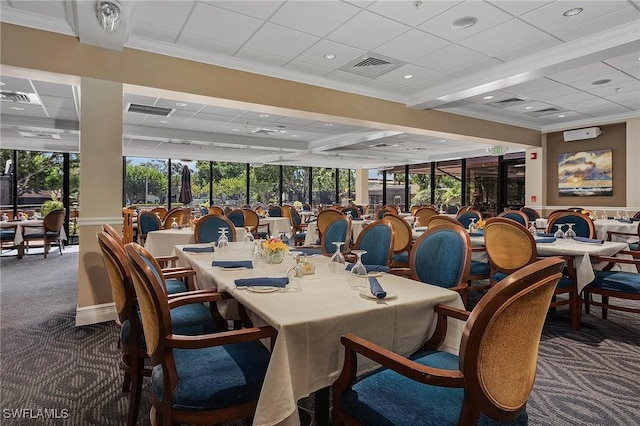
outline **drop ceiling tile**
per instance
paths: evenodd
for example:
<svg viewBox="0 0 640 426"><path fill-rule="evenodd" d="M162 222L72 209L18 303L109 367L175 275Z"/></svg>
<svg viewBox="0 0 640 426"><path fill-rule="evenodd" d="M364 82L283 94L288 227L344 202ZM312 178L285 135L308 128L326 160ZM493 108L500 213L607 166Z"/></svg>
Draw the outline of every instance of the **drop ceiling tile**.
<svg viewBox="0 0 640 426"><path fill-rule="evenodd" d="M155 105L157 106L175 109L179 111L183 111L196 112L201 110L204 106L204 104L197 103L180 100L172 99L164 99L160 98L162 99L158 99ZM181 105L185 103L187 105Z"/></svg>
<svg viewBox="0 0 640 426"><path fill-rule="evenodd" d="M191 119L183 125L184 127L191 131L212 132L221 130L222 125L218 122L213 122L205 120L197 119Z"/></svg>
<svg viewBox="0 0 640 426"><path fill-rule="evenodd" d="M546 78L537 79L504 88L503 90L516 94L527 94L536 92L540 90L556 87L558 87L560 84L554 81L550 80Z"/></svg>
<svg viewBox="0 0 640 426"><path fill-rule="evenodd" d="M78 121L78 116L75 109L62 108L56 107L47 107L47 111L49 115L49 118L63 120L71 120Z"/></svg>
<svg viewBox="0 0 640 426"><path fill-rule="evenodd" d="M396 22L367 11L362 11L328 35L327 39L348 45L354 47L371 51L385 42L409 30L408 26Z"/></svg>
<svg viewBox="0 0 640 426"><path fill-rule="evenodd" d="M145 119L142 124L144 126L160 127L162 128L171 129L182 125L186 122L187 118L185 117L179 117L175 116L167 117L155 116L147 115ZM162 123L162 121L166 121L168 123Z"/></svg>
<svg viewBox="0 0 640 426"><path fill-rule="evenodd" d="M624 1L619 1L612 0L608 1L558 1L550 3L523 15L519 17L526 22L544 31L551 33L555 33L566 29L589 21L611 12L628 6L628 2ZM564 16L563 13L571 8L583 8L583 11L577 15L569 17Z"/></svg>
<svg viewBox="0 0 640 426"><path fill-rule="evenodd" d="M585 114L573 111L564 111L562 112L539 117L539 119L545 120L552 123L563 122L567 122L589 118L589 116ZM563 115L565 117L559 117L559 115Z"/></svg>
<svg viewBox="0 0 640 426"><path fill-rule="evenodd" d="M562 42L551 36L545 36L529 42L523 43L517 47L496 53L494 57L503 61L507 62L522 58L551 48L556 47L562 44Z"/></svg>
<svg viewBox="0 0 640 426"><path fill-rule="evenodd" d="M47 1L12 1L11 3L14 8L34 13L39 15L43 15L49 18L54 18L64 20L66 21L65 1L55 0L49 0Z"/></svg>
<svg viewBox="0 0 640 426"><path fill-rule="evenodd" d="M507 99L514 98L513 94L504 91L497 90L488 92L475 96L471 97L465 99L466 101L471 102L483 104L490 104L502 101ZM491 96L491 99L485 99L483 98Z"/></svg>
<svg viewBox="0 0 640 426"><path fill-rule="evenodd" d="M497 53L514 48L534 40L542 38L547 34L517 19L512 19L508 21L495 26L483 32L468 38L459 43L464 46L482 53L493 56Z"/></svg>
<svg viewBox="0 0 640 426"><path fill-rule="evenodd" d="M456 77L449 75L445 74L441 74L428 79L421 81L416 82L412 82L410 87L414 89L412 94L415 94L415 89L427 89L439 86L440 85L448 83L456 79Z"/></svg>
<svg viewBox="0 0 640 426"><path fill-rule="evenodd" d="M416 29L411 29L405 33L376 48L374 52L407 62L412 62L425 55L439 50L451 44L451 43L435 36Z"/></svg>
<svg viewBox="0 0 640 426"><path fill-rule="evenodd" d="M306 126L314 122L316 120L312 120L294 117L284 117L280 119L279 118L278 123L284 124L290 126Z"/></svg>
<svg viewBox="0 0 640 426"><path fill-rule="evenodd" d="M251 35L262 25L263 21L219 8L210 6L202 3L198 3L183 29L183 33L220 41L234 45L243 45Z"/></svg>
<svg viewBox="0 0 640 426"><path fill-rule="evenodd" d="M438 76L437 72L413 65L408 64L402 66L376 78L378 80L405 86L410 86L417 83L415 82L426 80ZM402 78L405 75L413 75L413 78L409 79Z"/></svg>
<svg viewBox="0 0 640 426"><path fill-rule="evenodd" d="M590 98L590 99L563 105L561 107L574 111L582 111L582 110L594 107L609 105L612 103L606 99L595 97Z"/></svg>
<svg viewBox="0 0 640 426"><path fill-rule="evenodd" d="M214 54L226 55L231 56L237 51L240 46L223 42L221 41L206 38L183 32L179 37L176 44L189 48Z"/></svg>
<svg viewBox="0 0 640 426"><path fill-rule="evenodd" d="M607 96L606 99L616 103L622 103L626 101L640 100L640 90L636 90L634 91L630 91L622 93L615 94L610 96Z"/></svg>
<svg viewBox="0 0 640 426"><path fill-rule="evenodd" d="M0 79L4 85L0 86L0 90L2 90L14 92L33 93L34 90L28 79L19 78L8 76L0 76Z"/></svg>
<svg viewBox="0 0 640 426"><path fill-rule="evenodd" d="M125 113L123 116L123 124L128 125L140 125L144 122L145 115L141 114Z"/></svg>
<svg viewBox="0 0 640 426"><path fill-rule="evenodd" d="M631 109L625 106L612 103L610 105L600 106L589 108L582 109L580 112L586 115L596 117L610 115L614 114L627 113L631 111Z"/></svg>
<svg viewBox="0 0 640 426"><path fill-rule="evenodd" d="M267 1L262 0L254 1L221 1L215 0L213 1L206 1L203 3L208 3L216 6L225 9L264 20L268 19L280 6L286 2L283 1L275 1L271 0Z"/></svg>
<svg viewBox="0 0 640 426"><path fill-rule="evenodd" d="M200 114L214 114L226 116L231 117L236 117L240 116L246 112L246 110L235 109L222 107L213 105L207 105L201 110Z"/></svg>
<svg viewBox="0 0 640 426"><path fill-rule="evenodd" d="M493 6L487 3L479 1L468 1L459 4L422 24L418 27L425 31L450 41L455 42L463 40L478 34L512 18L512 16ZM453 28L452 23L456 20L465 17L474 17L479 20L476 24L468 28L463 29Z"/></svg>
<svg viewBox="0 0 640 426"><path fill-rule="evenodd" d="M536 111L541 110L547 108L553 107L554 105L537 101L527 101L517 105L511 106L503 109L503 111L507 111L517 113L524 113L532 111Z"/></svg>
<svg viewBox="0 0 640 426"><path fill-rule="evenodd" d="M317 42L319 38L297 31L293 30L277 25L267 23L256 32L246 43L245 47L287 58L294 58Z"/></svg>
<svg viewBox="0 0 640 426"><path fill-rule="evenodd" d="M73 89L71 85L33 80L32 82L37 91L40 96L49 96L66 98L73 99Z"/></svg>
<svg viewBox="0 0 640 426"><path fill-rule="evenodd" d="M13 102L0 102L0 113L3 115L26 115L31 117L35 116L38 117L47 118L43 108L41 105L31 104L24 104ZM3 119L3 122L6 123L6 120Z"/></svg>
<svg viewBox="0 0 640 426"><path fill-rule="evenodd" d="M278 67L282 66L290 60L290 58L279 56L268 52L264 52L259 50L246 47L243 47L234 55L235 57L262 64L270 65Z"/></svg>
<svg viewBox="0 0 640 426"><path fill-rule="evenodd" d="M640 96L637 97L637 98L629 100L624 101L620 101L618 102L619 104L627 107L633 109L631 110L639 111L640 109Z"/></svg>
<svg viewBox="0 0 640 426"><path fill-rule="evenodd" d="M617 85L608 85L604 87L596 88L590 89L588 93L598 96L606 97L614 95L618 93L621 94L623 93L636 91L640 90L640 81L636 80L631 80L625 83Z"/></svg>
<svg viewBox="0 0 640 426"><path fill-rule="evenodd" d="M337 69L358 57L361 57L369 53L365 50L359 49L324 39L315 44L300 54L296 59L305 62L333 69ZM329 60L324 58L324 54L334 54L336 58Z"/></svg>
<svg viewBox="0 0 640 426"><path fill-rule="evenodd" d="M454 70L486 58L486 55L480 53L456 44L450 44L450 45L436 52L430 54L415 61L416 65L441 72L447 72L451 70Z"/></svg>
<svg viewBox="0 0 640 426"><path fill-rule="evenodd" d="M448 73L457 77L466 77L502 64L504 63L497 59L490 57L485 57L485 58L462 67L458 69L451 69Z"/></svg>
<svg viewBox="0 0 640 426"><path fill-rule="evenodd" d="M640 19L640 11L631 6L618 10L569 28L565 30L557 32L555 36L567 42L572 41L598 33Z"/></svg>
<svg viewBox="0 0 640 426"><path fill-rule="evenodd" d="M393 93L398 93L403 86L401 85L388 82L375 79L369 81L362 84L364 86L369 87L380 90Z"/></svg>
<svg viewBox="0 0 640 426"><path fill-rule="evenodd" d="M55 108L60 108L75 109L76 106L74 100L71 98L66 98L47 96L40 96L42 102L45 106L46 109L50 107Z"/></svg>
<svg viewBox="0 0 640 426"><path fill-rule="evenodd" d="M324 76L334 70L333 68L329 68L297 60L293 60L286 64L284 68L299 72L305 74L317 76Z"/></svg>
<svg viewBox="0 0 640 426"><path fill-rule="evenodd" d="M573 94L577 92L574 88L564 85L560 85L555 87L541 90L529 94L530 97L539 100L549 102L553 98Z"/></svg>
<svg viewBox="0 0 640 426"><path fill-rule="evenodd" d="M370 78L346 72L340 70L336 70L326 75L326 77L332 79L346 83L361 84L371 79Z"/></svg>
<svg viewBox="0 0 640 426"><path fill-rule="evenodd" d="M589 92L591 90L600 88L605 87L618 87L623 84L633 81L635 80L626 74L616 71L608 74L598 75L600 76L586 78L582 80L578 81L571 82L569 85L577 89ZM595 85L592 83L595 81L599 81L602 80L612 80L608 83Z"/></svg>
<svg viewBox="0 0 640 426"><path fill-rule="evenodd" d="M409 1L378 1L369 6L367 10L402 23L413 26L417 26L426 21L453 7L461 2L460 0L442 1L431 1L423 2L421 6L416 8L413 2Z"/></svg>
<svg viewBox="0 0 640 426"><path fill-rule="evenodd" d="M147 24L153 27L159 28L163 28L169 31L176 32L180 31L185 21L189 16L196 2L189 0L184 1L145 1L139 2L139 7L137 16L136 31L139 24Z"/></svg>
<svg viewBox="0 0 640 426"><path fill-rule="evenodd" d="M325 36L345 22L361 10L357 7L346 3L338 2L316 1L294 1L285 3L270 19L271 22L293 29L321 37Z"/></svg>
<svg viewBox="0 0 640 426"><path fill-rule="evenodd" d="M547 78L561 83L570 83L586 79L599 77L599 76L612 73L615 70L603 62L596 62L591 64L590 64L553 74L548 75Z"/></svg>
<svg viewBox="0 0 640 426"><path fill-rule="evenodd" d="M575 103L576 102L585 101L594 97L587 93L580 91L575 91L574 93L551 98L547 100L557 106L563 106L563 107L567 104Z"/></svg>
<svg viewBox="0 0 640 426"><path fill-rule="evenodd" d="M625 55L603 61L603 62L636 78L640 79L640 54L637 52Z"/></svg>
<svg viewBox="0 0 640 426"><path fill-rule="evenodd" d="M135 26L132 33L132 37L138 37L151 40L164 42L169 43L174 43L178 37L179 33L178 31L156 26L150 25L143 22L138 22Z"/></svg>
<svg viewBox="0 0 640 426"><path fill-rule="evenodd" d="M494 6L501 9L506 12L511 14L515 16L519 16L543 6L551 2L553 0L537 1L522 0L516 1L492 0L487 2L490 3Z"/></svg>
<svg viewBox="0 0 640 426"><path fill-rule="evenodd" d="M145 105L154 105L158 98L147 96L139 95L128 93L124 93L123 98L123 102L125 106L129 103L133 103Z"/></svg>

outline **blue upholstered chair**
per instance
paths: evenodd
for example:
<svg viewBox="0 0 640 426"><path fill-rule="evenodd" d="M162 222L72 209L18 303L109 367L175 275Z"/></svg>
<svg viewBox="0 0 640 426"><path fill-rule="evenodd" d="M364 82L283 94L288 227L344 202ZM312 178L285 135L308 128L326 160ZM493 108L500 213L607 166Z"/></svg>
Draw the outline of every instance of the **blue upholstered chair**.
<svg viewBox="0 0 640 426"><path fill-rule="evenodd" d="M0 231L0 249L11 249L15 248L14 240L16 235L17 223L12 225L5 225Z"/></svg>
<svg viewBox="0 0 640 426"><path fill-rule="evenodd" d="M348 206L341 209L341 210L343 214L348 215L349 215L350 212L352 218L360 218L361 214L359 208L356 206Z"/></svg>
<svg viewBox="0 0 640 426"><path fill-rule="evenodd" d="M335 253L337 247L333 242L344 242L340 249L344 253L348 253L350 249L350 245L352 228L351 219L345 215L341 215L334 218L327 226L321 238L321 248L323 254L331 254Z"/></svg>
<svg viewBox="0 0 640 426"><path fill-rule="evenodd" d="M461 209L456 218L462 225L466 230L474 217L477 223L482 219L482 215L479 211L468 209L464 211Z"/></svg>
<svg viewBox="0 0 640 426"><path fill-rule="evenodd" d="M245 213L243 209L234 209L229 212L226 216L233 224L236 228L237 227L241 228L245 226Z"/></svg>
<svg viewBox="0 0 640 426"><path fill-rule="evenodd" d="M521 211L517 210L508 210L501 213L497 216L513 220L519 223L526 228L530 227L529 226L529 220L526 214Z"/></svg>
<svg viewBox="0 0 640 426"><path fill-rule="evenodd" d="M548 307L563 266L562 259L548 258L525 267L491 289L470 313L443 305L437 305L438 325L432 337L414 354L407 358L353 334L342 335L341 341L345 348L344 368L333 386L333 424L392 425L527 425L526 404L534 384L539 343ZM443 341L446 334L447 318L466 321L458 356L434 350ZM383 368L356 380L358 358L363 356L381 364Z"/></svg>
<svg viewBox="0 0 640 426"><path fill-rule="evenodd" d="M467 277L469 272L471 261L471 248L470 237L460 225L442 224L435 226L431 226L415 241L412 249L409 263L413 279L459 292L462 298L466 302Z"/></svg>
<svg viewBox="0 0 640 426"><path fill-rule="evenodd" d="M639 245L640 241L640 221L638 221L638 225L637 230L635 234L631 233L616 231L607 231L607 241L616 241L623 237L623 241L628 242L629 249L633 251L640 251ZM631 241L632 238L637 241Z"/></svg>
<svg viewBox="0 0 640 426"><path fill-rule="evenodd" d="M534 262L538 259L535 239L527 229L512 220L498 217L488 219L485 225L484 233L485 245L491 268L490 284L494 285L509 275ZM572 330L578 330L580 325L581 309L580 297L578 292L572 256L563 257L567 264L566 272L559 281L550 307L554 308L558 306L569 305ZM558 300L554 297L560 294L568 294L568 299Z"/></svg>
<svg viewBox="0 0 640 426"><path fill-rule="evenodd" d="M457 206L456 206L450 205L452 206L447 206L445 210L445 214L457 214L459 210Z"/></svg>
<svg viewBox="0 0 640 426"><path fill-rule="evenodd" d="M394 244L391 265L394 268L409 268L409 258L413 240L413 236L411 226L402 218L397 215L391 214L385 214L384 218L390 222L393 228L394 234L393 238Z"/></svg>
<svg viewBox="0 0 640 426"><path fill-rule="evenodd" d="M116 322L120 329L118 345L121 351L120 367L126 372L122 390L130 392L129 401L128 426L136 425L143 377L149 375L150 371L145 371L144 362L146 355L145 344L129 265L122 242L112 236L110 232L103 231L97 234L98 241L109 277L117 314ZM206 334L226 329L226 324L217 312L215 304L210 304L216 315L212 316L212 312L200 302L174 308L169 312L175 332L189 335ZM193 276L195 271L185 269L181 271L157 274L167 298L179 293L183 294L188 290L178 277ZM149 258L148 263L156 270L162 272L153 258ZM170 275L176 278L167 278ZM218 321L214 322L214 316Z"/></svg>
<svg viewBox="0 0 640 426"><path fill-rule="evenodd" d="M353 249L366 250L366 254L362 255L361 262L366 265L371 265L390 266L393 249L393 228L390 222L384 218L373 222L365 226L359 234Z"/></svg>
<svg viewBox="0 0 640 426"><path fill-rule="evenodd" d="M33 225L26 222L21 227L23 240L27 251L31 242L42 241L44 246L44 257L46 258L51 245L58 245L61 256L63 251L62 228L64 224L66 213L65 208L51 210L44 218L42 225Z"/></svg>
<svg viewBox="0 0 640 426"><path fill-rule="evenodd" d="M547 226L547 232L554 233L558 227L554 225L572 223L574 224L573 229L577 236L588 238L596 238L596 233L595 226L592 219L588 216L577 212L568 211L564 212L558 212L550 215ZM567 226L563 227L564 231L569 230Z"/></svg>
<svg viewBox="0 0 640 426"><path fill-rule="evenodd" d="M266 239L270 234L270 224L259 225L260 218L258 214L255 210L248 208L243 208L245 215L245 227L247 231L253 233L254 237L259 238Z"/></svg>
<svg viewBox="0 0 640 426"><path fill-rule="evenodd" d="M144 246L148 232L160 230L162 227L161 221L155 213L144 211L139 214L137 218L138 228L138 243Z"/></svg>
<svg viewBox="0 0 640 426"><path fill-rule="evenodd" d="M208 208L204 206L201 206L200 209L200 215L203 216L208 214Z"/></svg>
<svg viewBox="0 0 640 426"><path fill-rule="evenodd" d="M172 323L170 309L205 302L216 302L222 298L220 293L193 294L167 299L158 272L141 246L129 244L124 248L131 266L133 282L140 309L146 345L153 368L151 374L151 401L157 418L152 420L152 424L171 424L186 423L191 424L220 423L253 416L269 361L269 352L258 339L275 338L276 332L271 327L253 328L184 338Z"/></svg>
<svg viewBox="0 0 640 426"><path fill-rule="evenodd" d="M283 217L283 210L281 206L277 205L270 205L268 208L268 213L270 217Z"/></svg>
<svg viewBox="0 0 640 426"><path fill-rule="evenodd" d="M194 239L196 243L207 243L216 242L221 235L219 231L223 228L228 228L227 236L230 243L236 241L236 233L234 224L226 217L221 215L210 214L202 217L196 222L194 233Z"/></svg>
<svg viewBox="0 0 640 426"><path fill-rule="evenodd" d="M294 245L303 245L306 237L306 229L308 224L302 222L301 216L295 208L290 208L289 212L293 233Z"/></svg>
<svg viewBox="0 0 640 426"><path fill-rule="evenodd" d="M535 222L536 219L540 218L540 214L535 209L527 207L521 207L520 210L522 212L526 215L530 223L531 222Z"/></svg>
<svg viewBox="0 0 640 426"><path fill-rule="evenodd" d="M590 305L600 306L602 318L607 319L609 309L635 313L640 313L640 309L630 304L625 305L613 304L610 302L610 298L629 300L640 300L640 252L636 251L623 251L617 254L623 254L630 255L634 259L624 259L616 257L591 255L591 262L609 262L612 266L616 263L622 263L635 265L638 273L630 272L605 270L601 271L595 271L595 279L583 289L583 299L585 306L585 312L590 314ZM591 294L596 294L600 295L601 301L592 300Z"/></svg>

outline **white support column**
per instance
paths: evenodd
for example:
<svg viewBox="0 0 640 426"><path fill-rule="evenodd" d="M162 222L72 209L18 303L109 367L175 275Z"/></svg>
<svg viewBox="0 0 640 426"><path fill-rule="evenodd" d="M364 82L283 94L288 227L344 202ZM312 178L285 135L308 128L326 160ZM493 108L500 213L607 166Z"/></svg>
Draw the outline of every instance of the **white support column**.
<svg viewBox="0 0 640 426"><path fill-rule="evenodd" d="M356 198L355 203L358 205L369 205L368 180L368 169L356 169L355 194Z"/></svg>
<svg viewBox="0 0 640 426"><path fill-rule="evenodd" d="M640 211L640 191L638 188L638 182L640 182L640 118L633 118L626 121L626 180L627 184L626 189L626 206L629 211Z"/></svg>

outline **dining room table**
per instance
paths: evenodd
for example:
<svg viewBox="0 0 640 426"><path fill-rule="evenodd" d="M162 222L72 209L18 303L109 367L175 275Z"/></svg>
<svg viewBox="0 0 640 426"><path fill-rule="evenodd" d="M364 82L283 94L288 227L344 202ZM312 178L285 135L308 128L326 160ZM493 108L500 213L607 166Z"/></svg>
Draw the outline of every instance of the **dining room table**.
<svg viewBox="0 0 640 426"><path fill-rule="evenodd" d="M369 292L367 279L352 277L348 271L329 272L329 257L317 255L308 259L315 264L315 274L303 276L294 286L291 282L285 287L244 287L235 284L238 279L266 277L284 277L294 258L288 255L281 264L257 264L252 268L222 268L212 265L212 261L248 261L252 259L253 243L231 243L227 249L203 252L184 251L188 246L175 246L178 264L191 266L196 272L196 285L202 289L211 288L227 292L239 303L245 307L254 325L270 325L278 331L253 421L254 425L299 425L297 401L316 392L316 409L319 402L317 395L323 392L327 399L326 413L328 417L328 389L340 374L344 359L344 351L339 338L346 333L354 333L406 357L417 350L432 334L436 324L435 305L445 304L464 310L460 295L450 290L390 274L377 273L375 278L388 294L383 300L375 297ZM457 354L464 324L460 321L449 319L447 337L439 349ZM363 359L358 366L358 375L378 368L375 364ZM362 289L351 289L354 280L362 280Z"/></svg>
<svg viewBox="0 0 640 426"><path fill-rule="evenodd" d="M310 222L307 226L305 238L304 243L305 246L309 246L318 244L319 236L317 225L317 222ZM351 240L353 244L356 241L358 236L366 224L370 223L370 220L358 219L352 219L351 225L352 229L352 233Z"/></svg>
<svg viewBox="0 0 640 426"><path fill-rule="evenodd" d="M259 226L269 224L269 231L272 236L278 236L281 234L292 233L292 228L290 220L288 217L260 217L259 222Z"/></svg>
<svg viewBox="0 0 640 426"><path fill-rule="evenodd" d="M637 234L639 224L639 220L628 219L630 220L620 219L594 219L594 224L596 232L596 237L600 239L606 239L608 231L622 232L624 233ZM536 229L546 229L548 224L548 218L538 218L535 222ZM616 236L616 241L633 242L637 242L639 237L630 236Z"/></svg>
<svg viewBox="0 0 640 426"><path fill-rule="evenodd" d="M152 256L168 256L172 255L174 246L178 245L194 243L195 241L194 230L190 227L183 227L176 229L165 229L148 232L144 247ZM247 233L246 229L242 227L235 227L237 241L243 241Z"/></svg>
<svg viewBox="0 0 640 426"><path fill-rule="evenodd" d="M0 221L0 229L13 229L15 225L15 231L13 243L17 250L17 258L20 259L24 256L24 250L23 225L24 227L24 234L38 233L42 230L36 227L41 227L45 224L43 219L22 219L24 220L4 221ZM66 241L67 237L64 228L61 228L61 239Z"/></svg>

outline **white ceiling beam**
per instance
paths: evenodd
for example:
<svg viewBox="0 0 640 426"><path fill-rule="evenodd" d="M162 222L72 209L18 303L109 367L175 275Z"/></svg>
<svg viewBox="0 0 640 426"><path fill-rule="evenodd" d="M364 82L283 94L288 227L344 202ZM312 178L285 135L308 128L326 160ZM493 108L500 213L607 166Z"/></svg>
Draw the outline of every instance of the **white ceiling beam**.
<svg viewBox="0 0 640 426"><path fill-rule="evenodd" d="M122 51L130 36L136 21L140 1L136 0L119 1L122 8L120 23L116 31L109 33L102 29L96 15L96 11L97 1L74 0L76 8L77 14L78 36L81 43L92 45L113 50Z"/></svg>

